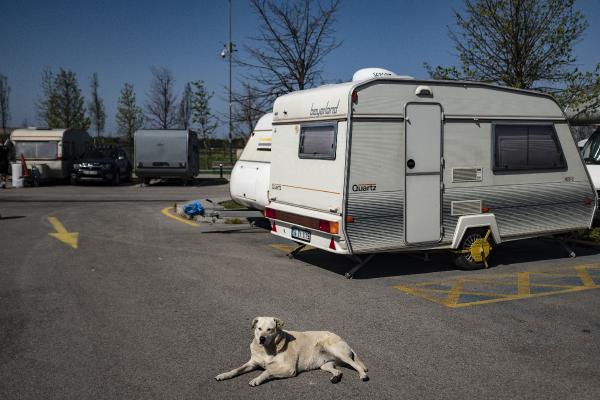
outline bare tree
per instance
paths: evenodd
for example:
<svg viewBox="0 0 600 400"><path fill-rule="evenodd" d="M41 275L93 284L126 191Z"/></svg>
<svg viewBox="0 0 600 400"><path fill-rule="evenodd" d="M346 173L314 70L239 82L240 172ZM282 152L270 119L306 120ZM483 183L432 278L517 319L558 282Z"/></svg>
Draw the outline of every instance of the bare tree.
<svg viewBox="0 0 600 400"><path fill-rule="evenodd" d="M235 129L235 133L236 137L242 138L245 144L246 143L260 117L269 111L270 104L267 104L264 98L259 95L259 91L254 87L248 83L243 83L243 92L234 94L234 107L233 118Z"/></svg>
<svg viewBox="0 0 600 400"><path fill-rule="evenodd" d="M573 52L573 46L581 37L588 26L585 16L574 8L575 0L464 0L465 13L455 12L457 29L448 31L459 57L460 65L448 67L424 65L430 74L435 79L465 79L491 82L518 88L535 89L554 94L563 105L571 104L580 94L589 90L598 78L597 70L593 73L584 73L578 70Z"/></svg>
<svg viewBox="0 0 600 400"><path fill-rule="evenodd" d="M278 96L293 91L309 88L320 82L322 64L326 56L342 44L334 38L335 19L339 8L340 0L331 0L325 7L317 0L249 0L259 20L259 35L251 38L255 45L245 47L246 57L242 60L236 60L238 64L248 69L247 79L254 82L260 96L268 98L271 102Z"/></svg>
<svg viewBox="0 0 600 400"><path fill-rule="evenodd" d="M127 138L130 151L133 149L133 136L136 130L140 129L142 127L144 120L143 110L136 104L136 98L133 85L126 82L120 93L120 96L118 100L116 118L118 133Z"/></svg>
<svg viewBox="0 0 600 400"><path fill-rule="evenodd" d="M176 108L176 96L173 88L175 80L171 71L164 67L152 67L152 80L150 90L147 95L146 110L146 115L148 120L153 127L160 129L170 129L175 127L177 123Z"/></svg>
<svg viewBox="0 0 600 400"><path fill-rule="evenodd" d="M193 94L191 84L189 82L185 85L178 108L177 114L178 118L178 123L181 128L186 130L190 128L192 116L192 100Z"/></svg>
<svg viewBox="0 0 600 400"><path fill-rule="evenodd" d="M8 80L7 76L0 74L0 123L4 134L8 133L7 132L7 126L10 119L10 107L9 100L11 88L8 84Z"/></svg>
<svg viewBox="0 0 600 400"><path fill-rule="evenodd" d="M90 114L91 123L95 128L97 137L100 137L100 133L104 130L106 118L106 114L104 105L103 100L99 97L98 90L99 84L97 72L92 75L90 86L91 84L91 99L88 105L88 109Z"/></svg>

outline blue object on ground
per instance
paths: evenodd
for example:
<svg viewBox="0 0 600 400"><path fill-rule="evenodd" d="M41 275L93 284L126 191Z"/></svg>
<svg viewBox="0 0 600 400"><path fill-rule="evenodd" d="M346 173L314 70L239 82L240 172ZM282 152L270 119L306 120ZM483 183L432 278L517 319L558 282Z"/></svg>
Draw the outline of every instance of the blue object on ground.
<svg viewBox="0 0 600 400"><path fill-rule="evenodd" d="M184 204L183 207L183 212L187 215L189 216L204 215L205 210L204 209L200 202L201 201L196 200L191 202Z"/></svg>

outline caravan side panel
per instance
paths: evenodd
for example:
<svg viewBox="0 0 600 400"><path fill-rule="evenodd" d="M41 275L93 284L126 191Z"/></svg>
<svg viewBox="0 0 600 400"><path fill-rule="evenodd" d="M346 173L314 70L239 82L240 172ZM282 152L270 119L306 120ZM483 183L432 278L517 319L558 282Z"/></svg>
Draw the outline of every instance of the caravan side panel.
<svg viewBox="0 0 600 400"><path fill-rule="evenodd" d="M347 200L347 216L352 217L354 222L346 224L346 232L353 252L357 253L371 251L397 248L404 246L404 167L405 163L404 144L404 126L401 120L380 120L376 121L358 120L351 124L351 152L349 158L349 170Z"/></svg>
<svg viewBox="0 0 600 400"><path fill-rule="evenodd" d="M347 121L335 122L337 129L335 159L325 159L301 158L299 154L299 143L302 126L316 126L322 123L331 125L330 121L311 121L304 123L278 125L274 126L273 135L273 143L271 177L270 197L277 202L332 214L341 215L344 183L346 135Z"/></svg>
<svg viewBox="0 0 600 400"><path fill-rule="evenodd" d="M466 214L457 211L456 204L467 202L480 202L482 207L495 215L499 231L503 241L542 234L579 229L589 226L594 208L585 200L594 198L594 194L576 150L567 125L563 123L553 124L567 163L567 168L560 170L500 173L492 171L493 155L493 124L489 122L447 122L445 126L444 146L446 165L444 172L445 191L443 197L443 208L444 244L452 241L455 227L459 217ZM480 176L470 182L460 179L456 172L457 168L464 171L480 169ZM545 122L533 122L524 120L520 123L549 123Z"/></svg>

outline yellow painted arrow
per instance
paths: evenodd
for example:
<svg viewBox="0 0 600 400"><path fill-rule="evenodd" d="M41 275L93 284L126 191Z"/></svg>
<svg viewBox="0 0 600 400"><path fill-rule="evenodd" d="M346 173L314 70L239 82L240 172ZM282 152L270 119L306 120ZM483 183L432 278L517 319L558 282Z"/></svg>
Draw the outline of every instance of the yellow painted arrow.
<svg viewBox="0 0 600 400"><path fill-rule="evenodd" d="M76 249L77 249L78 245L78 241L79 233L77 232L68 232L61 222L57 218L53 217L49 217L48 220L52 225L56 233L49 233L49 235Z"/></svg>

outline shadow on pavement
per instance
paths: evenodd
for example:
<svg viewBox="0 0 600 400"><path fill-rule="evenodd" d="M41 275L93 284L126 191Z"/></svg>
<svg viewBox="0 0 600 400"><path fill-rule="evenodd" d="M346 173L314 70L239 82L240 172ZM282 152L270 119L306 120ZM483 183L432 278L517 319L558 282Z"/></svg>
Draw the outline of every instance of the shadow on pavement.
<svg viewBox="0 0 600 400"><path fill-rule="evenodd" d="M353 279L368 279L397 276L413 275L436 272L458 270L453 263L453 254L448 251L429 252L428 260L426 260L424 252L411 253L383 253L376 256L354 275ZM503 243L494 249L489 260L492 268L497 268L506 265L537 261L569 259L567 251L557 242L534 239ZM296 255L296 259L343 276L350 269L356 264L355 260L316 249L309 249ZM600 254L600 247L590 247L568 244L577 256Z"/></svg>
<svg viewBox="0 0 600 400"><path fill-rule="evenodd" d="M151 187L162 187L175 186L198 187L209 186L224 185L229 183L228 179L216 177L210 178L195 178L193 181L185 183L180 179L168 179L152 180L148 186ZM139 185L139 182L134 183Z"/></svg>
<svg viewBox="0 0 600 400"><path fill-rule="evenodd" d="M4 220L21 219L26 217L24 216L4 216L0 215L0 220Z"/></svg>

